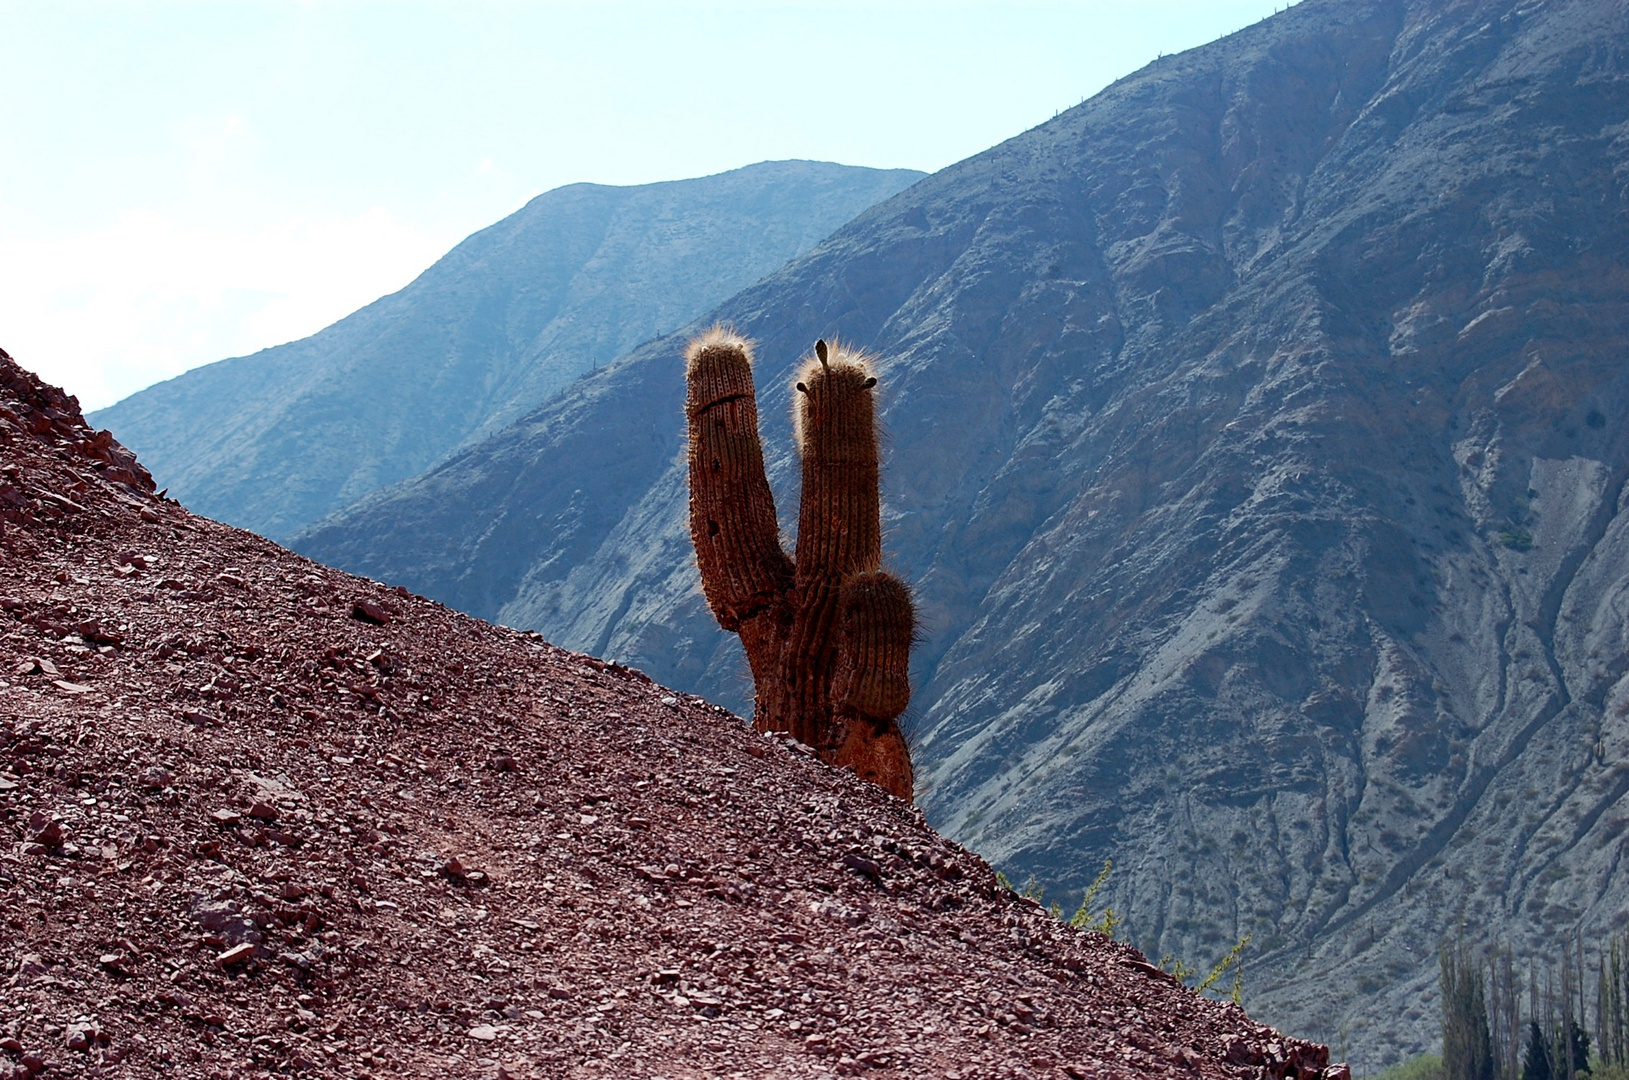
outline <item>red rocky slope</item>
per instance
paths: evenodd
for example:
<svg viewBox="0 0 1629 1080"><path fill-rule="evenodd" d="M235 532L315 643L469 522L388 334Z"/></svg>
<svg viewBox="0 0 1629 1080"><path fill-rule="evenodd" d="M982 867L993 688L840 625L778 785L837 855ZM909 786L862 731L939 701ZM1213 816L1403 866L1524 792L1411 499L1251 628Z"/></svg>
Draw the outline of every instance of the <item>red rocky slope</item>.
<svg viewBox="0 0 1629 1080"><path fill-rule="evenodd" d="M997 884L984 862L929 830L916 810L709 705L621 669L300 558L257 536L195 517L152 493L150 479L120 446L86 428L74 402L0 356L0 813L9 840L0 856L0 1074L250 1076L296 1070L335 1076L1004 1076L1320 1076L1328 1050L1279 1036L1234 1007L1197 998L1124 945L1072 930Z"/></svg>

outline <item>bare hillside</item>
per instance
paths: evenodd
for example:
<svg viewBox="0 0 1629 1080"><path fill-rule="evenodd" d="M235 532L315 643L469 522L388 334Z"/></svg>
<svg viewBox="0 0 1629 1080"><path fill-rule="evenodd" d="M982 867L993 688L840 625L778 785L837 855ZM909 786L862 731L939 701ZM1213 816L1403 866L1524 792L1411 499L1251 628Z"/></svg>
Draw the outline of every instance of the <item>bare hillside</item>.
<svg viewBox="0 0 1629 1080"><path fill-rule="evenodd" d="M117 443L86 428L73 401L0 356L0 825L8 837L0 861L0 1074L242 1077L263 1075L593 1077L893 1075L930 1077L1336 1077L1323 1048L1280 1037L1233 1006L1200 999L1125 946L1069 928L999 885L984 862L927 828L919 811L696 698L667 691L645 677L317 564L155 497L148 476Z"/></svg>

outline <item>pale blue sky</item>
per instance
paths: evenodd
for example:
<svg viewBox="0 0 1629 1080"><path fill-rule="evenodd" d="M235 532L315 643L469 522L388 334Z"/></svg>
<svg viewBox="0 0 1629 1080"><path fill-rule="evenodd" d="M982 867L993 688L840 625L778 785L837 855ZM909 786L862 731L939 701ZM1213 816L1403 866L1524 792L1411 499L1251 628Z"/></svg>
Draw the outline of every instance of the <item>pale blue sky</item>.
<svg viewBox="0 0 1629 1080"><path fill-rule="evenodd" d="M506 215L543 190L575 181L627 184L703 175L767 159L795 157L935 171L1045 120L1162 54L1193 47L1275 13L1284 0L788 3L745 2L415 3L339 0L199 2L0 2L0 37L6 52L0 91L0 348L96 407L193 366L305 335L407 282L465 235Z"/></svg>

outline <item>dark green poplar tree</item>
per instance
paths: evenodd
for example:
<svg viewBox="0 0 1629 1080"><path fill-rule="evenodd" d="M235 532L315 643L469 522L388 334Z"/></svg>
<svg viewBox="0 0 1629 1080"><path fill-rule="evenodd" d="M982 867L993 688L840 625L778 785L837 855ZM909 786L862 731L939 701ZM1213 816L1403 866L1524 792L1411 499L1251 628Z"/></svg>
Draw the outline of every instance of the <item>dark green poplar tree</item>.
<svg viewBox="0 0 1629 1080"><path fill-rule="evenodd" d="M1553 1051L1543 1030L1536 1020L1530 1020L1523 1055L1521 1080L1554 1080Z"/></svg>
<svg viewBox="0 0 1629 1080"><path fill-rule="evenodd" d="M1443 1051L1442 1055L1444 1080L1494 1080L1495 1070L1485 997L1484 977L1479 966L1461 940L1451 946L1445 945L1440 952L1442 1008Z"/></svg>

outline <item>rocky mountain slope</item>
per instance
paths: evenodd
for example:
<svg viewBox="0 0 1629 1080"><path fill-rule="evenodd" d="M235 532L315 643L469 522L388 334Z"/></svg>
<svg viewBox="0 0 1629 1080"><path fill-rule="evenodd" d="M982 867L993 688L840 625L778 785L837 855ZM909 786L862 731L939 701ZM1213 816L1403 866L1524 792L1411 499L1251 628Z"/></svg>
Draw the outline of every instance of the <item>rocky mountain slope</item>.
<svg viewBox="0 0 1629 1080"><path fill-rule="evenodd" d="M781 160L697 179L630 187L576 184L543 193L510 217L466 239L411 284L306 339L197 369L133 395L92 417L137 451L159 481L191 509L279 539L365 494L428 469L465 442L502 427L550 398L578 376L679 325L802 253L861 211L918 180L922 173Z"/></svg>
<svg viewBox="0 0 1629 1080"><path fill-rule="evenodd" d="M1292 1030L1349 1039L1383 1061L1434 1043L1436 944L1456 927L1525 952L1580 924L1589 937L1629 919L1629 876L1621 862L1629 786L1629 521L1622 512L1629 466L1629 8L1620 0L1310 0L1208 47L1163 59L1051 122L917 184L714 312L760 342L760 387L776 387L816 336L837 334L891 358L881 386L892 440L884 478L894 570L915 584L927 634L916 663L918 778L929 819L998 863L1071 897L1112 857L1114 898L1142 948L1203 958L1250 933L1249 1000ZM744 700L740 655L705 612L688 550L679 444L682 334L644 347L460 458L315 528L296 543L309 554L640 667L718 701ZM796 494L786 426L763 389L777 491Z"/></svg>
<svg viewBox="0 0 1629 1080"><path fill-rule="evenodd" d="M1200 999L1127 947L1067 926L998 884L984 862L929 830L919 811L696 698L672 693L643 676L304 560L255 535L194 516L162 498L122 448L85 428L72 399L28 376L0 351L0 963L0 1076L263 1077L300 1070L323 1076L811 1076L873 1074L933 1077L1349 1077L1321 1047L1282 1038L1230 1004Z"/></svg>

